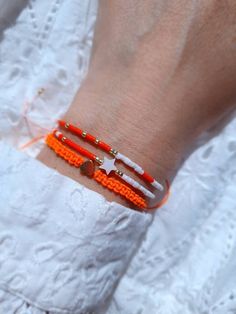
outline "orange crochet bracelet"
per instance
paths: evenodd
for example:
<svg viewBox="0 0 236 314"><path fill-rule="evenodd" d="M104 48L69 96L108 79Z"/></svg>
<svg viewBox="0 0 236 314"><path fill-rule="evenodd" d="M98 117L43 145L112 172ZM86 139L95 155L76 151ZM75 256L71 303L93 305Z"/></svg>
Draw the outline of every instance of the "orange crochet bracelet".
<svg viewBox="0 0 236 314"><path fill-rule="evenodd" d="M118 194L135 205L142 209L147 209L147 204L145 199L125 184L116 179L112 177L109 177L104 173L100 170L96 170L95 172L91 172L91 177L106 188ZM46 143L55 153L66 161L71 165L81 169L81 172L89 175L90 172L89 169L91 166L91 160L83 161L85 160L71 149L67 147L59 140L55 136L55 132L52 134L48 134L46 138Z"/></svg>

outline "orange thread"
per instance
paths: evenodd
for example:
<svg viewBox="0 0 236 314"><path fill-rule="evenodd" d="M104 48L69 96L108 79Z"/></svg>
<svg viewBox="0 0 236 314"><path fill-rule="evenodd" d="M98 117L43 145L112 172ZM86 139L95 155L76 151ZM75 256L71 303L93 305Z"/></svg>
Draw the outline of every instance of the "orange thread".
<svg viewBox="0 0 236 314"><path fill-rule="evenodd" d="M167 201L169 199L170 193L170 184L168 180L164 181L166 182L166 185L167 189L165 194L162 200L158 202L158 203L151 207L147 207L147 210L157 209L164 205Z"/></svg>
<svg viewBox="0 0 236 314"><path fill-rule="evenodd" d="M40 135L42 136L38 136L32 139L18 148L21 150L23 150L28 147L32 145L45 137L44 135Z"/></svg>
<svg viewBox="0 0 236 314"><path fill-rule="evenodd" d="M43 127L37 123L32 121L28 116L29 112L31 109L31 107L38 98L43 94L45 90L44 88L40 88L37 93L32 99L31 101L26 100L24 104L23 105L23 109L22 114L23 118L25 121L28 129L31 134L32 134L31 127L30 125L36 126L38 128L42 129L46 131L50 131L47 128Z"/></svg>
<svg viewBox="0 0 236 314"><path fill-rule="evenodd" d="M143 198L129 187L124 184L118 180L112 177L109 177L104 173L100 170L96 170L94 174L93 179L105 187L123 197L137 206L144 209L148 207L144 198ZM65 160L70 164L76 167L80 167L84 160L83 158L73 151L61 143L53 134L49 134L46 138L46 144L59 156Z"/></svg>

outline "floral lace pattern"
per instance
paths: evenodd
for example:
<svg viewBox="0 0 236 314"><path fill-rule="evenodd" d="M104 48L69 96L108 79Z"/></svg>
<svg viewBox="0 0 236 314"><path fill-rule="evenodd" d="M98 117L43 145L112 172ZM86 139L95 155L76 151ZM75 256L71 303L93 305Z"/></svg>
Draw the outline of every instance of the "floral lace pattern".
<svg viewBox="0 0 236 314"><path fill-rule="evenodd" d="M122 279L114 296L108 313L141 313L145 314L154 313L168 314L189 313L216 313L227 314L236 313L235 292L236 222L235 174L236 168L236 140L234 135L236 127L236 118L216 137L212 139L200 148L188 159L178 175L172 187L172 194L168 203L156 213L153 221L147 232L145 240L134 257L126 274ZM139 302L131 302L138 294Z"/></svg>
<svg viewBox="0 0 236 314"><path fill-rule="evenodd" d="M99 194L89 190L69 179L42 165L37 161L15 151L4 144L4 142L0 142L0 165L5 164L0 170L1 202L6 205L1 208L0 217L0 289L19 295L25 300L30 300L30 305L34 304L41 309L46 309L51 312L70 313L91 313L100 309L108 299L130 260L151 219L150 215L130 210L120 205L108 202Z"/></svg>

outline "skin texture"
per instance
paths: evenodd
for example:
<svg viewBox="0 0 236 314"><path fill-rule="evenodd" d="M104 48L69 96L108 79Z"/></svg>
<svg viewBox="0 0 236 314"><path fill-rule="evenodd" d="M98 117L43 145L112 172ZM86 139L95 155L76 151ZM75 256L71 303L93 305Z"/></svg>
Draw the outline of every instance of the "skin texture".
<svg viewBox="0 0 236 314"><path fill-rule="evenodd" d="M197 139L200 135L234 110L236 99L236 4L233 0L224 1L218 0L199 1L189 0L126 0L113 1L101 0L100 4L90 65L87 77L64 118L110 143L146 169L161 181L167 178L172 181L184 159L191 153ZM91 180L83 177L55 156L46 146L38 157L44 163L90 188L103 194L107 199L121 201L113 194L106 191Z"/></svg>

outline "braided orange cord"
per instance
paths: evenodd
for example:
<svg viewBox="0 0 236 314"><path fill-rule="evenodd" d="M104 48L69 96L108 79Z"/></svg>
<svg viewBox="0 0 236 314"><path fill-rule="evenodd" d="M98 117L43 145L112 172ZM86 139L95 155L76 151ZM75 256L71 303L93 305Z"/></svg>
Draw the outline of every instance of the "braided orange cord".
<svg viewBox="0 0 236 314"><path fill-rule="evenodd" d="M100 170L96 170L94 174L93 178L99 183L110 190L116 193L125 198L132 203L137 206L144 209L148 207L144 198L143 198L130 188L115 178L109 177L104 173ZM51 149L55 151L56 154L65 160L70 164L76 167L80 167L84 160L83 158L73 151L61 143L53 134L49 134L46 138L46 143Z"/></svg>
<svg viewBox="0 0 236 314"><path fill-rule="evenodd" d="M116 179L108 176L100 170L97 170L94 174L94 179L105 187L109 189L122 196L135 205L143 209L147 207L147 205L145 199L143 198L135 192L129 187L124 184Z"/></svg>
<svg viewBox="0 0 236 314"><path fill-rule="evenodd" d="M57 140L53 134L49 134L46 138L46 143L49 147L55 151L55 153L65 160L71 165L75 166L76 167L80 167L81 165L84 161L85 160L73 151L65 146L58 140Z"/></svg>

